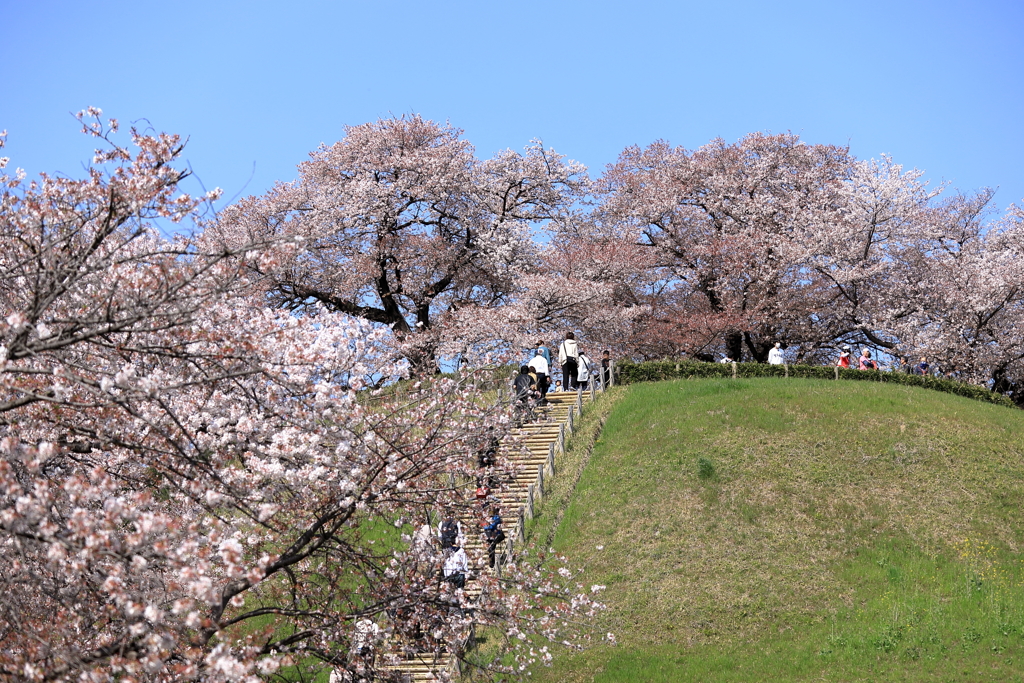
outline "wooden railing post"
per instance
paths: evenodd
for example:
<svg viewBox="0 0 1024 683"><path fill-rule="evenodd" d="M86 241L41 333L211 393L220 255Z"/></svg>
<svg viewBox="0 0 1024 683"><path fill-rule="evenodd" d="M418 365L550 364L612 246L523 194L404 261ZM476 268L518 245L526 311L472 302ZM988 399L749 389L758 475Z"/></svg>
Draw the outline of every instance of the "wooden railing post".
<svg viewBox="0 0 1024 683"><path fill-rule="evenodd" d="M574 427L574 418L575 406L570 405L568 410L567 421L565 424L567 428L568 434L571 435L573 431Z"/></svg>
<svg viewBox="0 0 1024 683"><path fill-rule="evenodd" d="M559 426L559 431L557 443L557 446L560 453L565 453L565 423L561 423Z"/></svg>
<svg viewBox="0 0 1024 683"><path fill-rule="evenodd" d="M838 366L834 366L835 381L839 379L839 368Z"/></svg>
<svg viewBox="0 0 1024 683"><path fill-rule="evenodd" d="M732 364L732 375L733 379L737 379L737 362L733 361Z"/></svg>
<svg viewBox="0 0 1024 683"><path fill-rule="evenodd" d="M544 492L544 468L541 464L538 468L538 472L535 489L534 490L537 501L539 502L543 500Z"/></svg>
<svg viewBox="0 0 1024 683"><path fill-rule="evenodd" d="M554 443L550 443L549 445L547 461L548 475L553 476L555 472L555 447Z"/></svg>
<svg viewBox="0 0 1024 683"><path fill-rule="evenodd" d="M615 386L615 361L610 359L609 366L609 381L608 386L611 387Z"/></svg>
<svg viewBox="0 0 1024 683"><path fill-rule="evenodd" d="M576 403L577 409L577 414L582 417L583 408L582 389L577 389L577 399Z"/></svg>
<svg viewBox="0 0 1024 683"><path fill-rule="evenodd" d="M524 507L525 511L524 513L527 520L532 520L534 516L534 492L535 484L532 483L528 485L526 501Z"/></svg>
<svg viewBox="0 0 1024 683"><path fill-rule="evenodd" d="M788 368L788 364L784 363L784 367L785 377L787 378L789 377Z"/></svg>
<svg viewBox="0 0 1024 683"><path fill-rule="evenodd" d="M592 402L596 400L596 385L594 381L593 380L590 384L590 388L591 400Z"/></svg>

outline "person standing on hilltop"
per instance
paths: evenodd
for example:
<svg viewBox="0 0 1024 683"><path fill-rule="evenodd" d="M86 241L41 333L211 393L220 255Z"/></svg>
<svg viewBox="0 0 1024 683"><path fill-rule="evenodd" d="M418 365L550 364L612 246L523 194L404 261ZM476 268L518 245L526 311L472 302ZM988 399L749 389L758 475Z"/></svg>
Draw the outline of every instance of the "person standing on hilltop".
<svg viewBox="0 0 1024 683"><path fill-rule="evenodd" d="M565 391L572 391L576 389L577 382L578 362L578 346L573 332L568 332L564 341L560 344L558 358L562 369L563 387Z"/></svg>
<svg viewBox="0 0 1024 683"><path fill-rule="evenodd" d="M781 348L781 343L777 342L769 352L768 357L768 363L774 365L780 365L784 364L784 359L783 352Z"/></svg>
<svg viewBox="0 0 1024 683"><path fill-rule="evenodd" d="M592 367L593 363L590 358L586 355L582 349L578 349L578 358L577 387L585 391L589 388L589 384L592 373Z"/></svg>
<svg viewBox="0 0 1024 683"><path fill-rule="evenodd" d="M851 363L851 348L848 344L843 346L839 358L836 363L836 366L840 368L849 368Z"/></svg>

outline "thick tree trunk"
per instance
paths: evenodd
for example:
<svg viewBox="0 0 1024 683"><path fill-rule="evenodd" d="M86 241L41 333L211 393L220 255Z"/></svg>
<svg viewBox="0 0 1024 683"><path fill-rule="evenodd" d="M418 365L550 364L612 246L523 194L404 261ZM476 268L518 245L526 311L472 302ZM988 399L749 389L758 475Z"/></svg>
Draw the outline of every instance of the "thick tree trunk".
<svg viewBox="0 0 1024 683"><path fill-rule="evenodd" d="M766 363L768 359L768 354L771 348L771 345L754 340L749 332L743 332L744 340L753 357L757 362Z"/></svg>
<svg viewBox="0 0 1024 683"><path fill-rule="evenodd" d="M732 360L738 362L742 361L743 339L742 333L738 331L732 331L725 334L725 339L726 353Z"/></svg>

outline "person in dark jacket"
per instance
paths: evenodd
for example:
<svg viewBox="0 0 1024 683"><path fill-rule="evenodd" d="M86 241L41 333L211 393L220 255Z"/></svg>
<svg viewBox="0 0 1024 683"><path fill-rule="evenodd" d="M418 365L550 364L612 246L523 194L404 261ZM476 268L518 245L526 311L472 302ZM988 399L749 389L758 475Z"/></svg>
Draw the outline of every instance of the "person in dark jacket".
<svg viewBox="0 0 1024 683"><path fill-rule="evenodd" d="M516 377L513 384L516 399L521 403L525 403L534 398L535 388L535 382L530 373L530 367L526 365L521 366L520 373Z"/></svg>

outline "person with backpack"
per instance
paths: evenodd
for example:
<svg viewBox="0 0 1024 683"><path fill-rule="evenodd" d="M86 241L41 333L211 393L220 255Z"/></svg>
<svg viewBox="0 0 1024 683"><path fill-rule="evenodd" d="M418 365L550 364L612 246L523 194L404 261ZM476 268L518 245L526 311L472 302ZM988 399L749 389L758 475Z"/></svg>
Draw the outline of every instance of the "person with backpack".
<svg viewBox="0 0 1024 683"><path fill-rule="evenodd" d="M458 589L464 589L468 570L468 558L463 548L459 545L454 545L451 553L444 562L443 570L444 580L452 584Z"/></svg>
<svg viewBox="0 0 1024 683"><path fill-rule="evenodd" d="M458 521L454 519L453 515L449 512L438 526L438 537L442 550L447 550L452 549L461 544L464 538L461 525Z"/></svg>
<svg viewBox="0 0 1024 683"><path fill-rule="evenodd" d="M565 339L559 347L559 363L562 369L563 383L563 387L565 391L573 391L576 389L578 368L578 346L573 332L568 332Z"/></svg>

